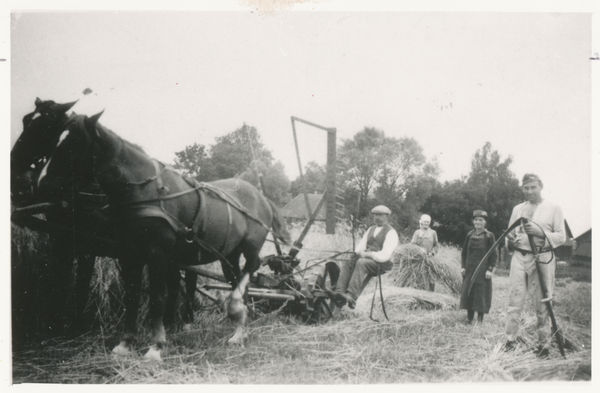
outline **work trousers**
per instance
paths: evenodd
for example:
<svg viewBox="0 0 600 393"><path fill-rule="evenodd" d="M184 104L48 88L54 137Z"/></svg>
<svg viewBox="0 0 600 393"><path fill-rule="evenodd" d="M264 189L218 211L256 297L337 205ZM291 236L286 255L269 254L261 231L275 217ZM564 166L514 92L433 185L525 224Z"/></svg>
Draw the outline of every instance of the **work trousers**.
<svg viewBox="0 0 600 393"><path fill-rule="evenodd" d="M336 285L336 291L350 296L356 301L372 277L383 274L391 270L394 264L390 261L382 263L377 262L369 258L353 258L352 260L342 264L340 276Z"/></svg>
<svg viewBox="0 0 600 393"><path fill-rule="evenodd" d="M545 345L550 341L551 337L550 320L546 304L541 301L543 297L541 288L539 284L539 275L536 269L535 257L531 254L523 254L516 250L512 256L510 274L510 291L505 332L507 341L512 341L516 340L518 336L521 317L524 306L528 293L529 293L534 306L536 310L537 320L536 326L538 338L538 344ZM553 256L552 259L548 264L541 263L537 265L541 272L550 297L552 297L555 281L556 260ZM540 255L542 261L549 260L551 253L545 253Z"/></svg>

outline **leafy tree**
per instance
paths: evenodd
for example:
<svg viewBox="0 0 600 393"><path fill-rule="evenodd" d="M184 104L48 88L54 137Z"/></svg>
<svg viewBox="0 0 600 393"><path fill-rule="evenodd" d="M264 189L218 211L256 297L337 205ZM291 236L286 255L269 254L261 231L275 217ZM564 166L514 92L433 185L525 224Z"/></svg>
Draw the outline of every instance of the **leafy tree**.
<svg viewBox="0 0 600 393"><path fill-rule="evenodd" d="M280 161L277 161L269 166L262 162L258 162L258 169L262 176L262 185L259 185L259 179L254 168L254 164L240 175L239 178L248 181L260 189L264 186L263 193L266 196L278 205L282 206L289 202L291 198L288 191L290 187L290 181L285 173L285 169L283 165Z"/></svg>
<svg viewBox="0 0 600 393"><path fill-rule="evenodd" d="M271 152L265 147L255 127L244 125L242 127L224 136L215 138L216 143L210 148L210 159L215 170L215 174L218 179L237 177L242 173L247 170L254 159L252 152L253 148L256 159L264 163L269 167L273 160Z"/></svg>
<svg viewBox="0 0 600 393"><path fill-rule="evenodd" d="M245 124L243 126L224 136L215 138L215 144L207 148L196 143L175 154L175 167L184 173L194 177L199 181L212 181L227 178L243 178L258 187L258 179L256 175L256 165L263 176L263 181L265 185L265 195L271 198L276 203L281 205L290 200L288 192L290 183L280 162L273 163L272 153L265 147L256 128Z"/></svg>
<svg viewBox="0 0 600 393"><path fill-rule="evenodd" d="M192 177L197 178L200 176L202 166L207 156L204 145L195 143L192 145L187 147L182 151L175 153L174 167L183 173Z"/></svg>
<svg viewBox="0 0 600 393"><path fill-rule="evenodd" d="M437 162L427 162L422 148L414 138L398 138L386 137L383 131L367 127L350 139L344 141L340 151L340 156L347 166L341 177L341 187L344 191L346 206L352 212L356 211L359 195L361 201L359 218L366 216L371 208L378 204L384 204L392 209L395 213L391 223L398 228L405 228L407 236L412 223L417 222L416 217L423 202L429 195L439 173Z"/></svg>
<svg viewBox="0 0 600 393"><path fill-rule="evenodd" d="M472 162L470 175L467 181L472 208L480 207L487 211L489 217L487 227L498 236L508 225L513 206L522 201L522 193L520 189L518 180L509 168L512 161L512 155L502 161L500 155L497 150L492 150L492 144L488 142L475 153Z"/></svg>
<svg viewBox="0 0 600 393"><path fill-rule="evenodd" d="M439 225L437 229L440 240L462 245L467 232L472 228L472 212L476 209L484 209L488 214L487 228L498 237L508 225L513 206L522 201L522 195L516 177L509 167L512 162L511 155L502 162L499 152L492 149L492 145L488 142L473 155L470 177L443 184L435 188L430 196L422 207L422 211L428 213Z"/></svg>
<svg viewBox="0 0 600 393"><path fill-rule="evenodd" d="M307 193L323 193L326 188L326 167L318 164L312 161L307 164L303 174L303 178L306 183L306 189ZM304 192L303 183L299 177L291 182L291 196L294 197Z"/></svg>
<svg viewBox="0 0 600 393"><path fill-rule="evenodd" d="M373 128L366 127L360 132L359 132L351 139L344 140L339 152L340 159L346 167L341 174L340 178L343 189L355 188L359 191L361 202L361 216L368 214L368 207L366 203L372 191L377 184L377 180L386 165L386 160L391 157L391 150L387 147L391 143L390 138L386 138L383 131Z"/></svg>
<svg viewBox="0 0 600 393"><path fill-rule="evenodd" d="M466 234L471 227L470 217L472 216L471 204L468 199L467 195L466 178L463 179L446 182L443 185L439 184L433 189L431 195L426 201L421 209L423 213L427 213L431 216L440 241L462 245Z"/></svg>

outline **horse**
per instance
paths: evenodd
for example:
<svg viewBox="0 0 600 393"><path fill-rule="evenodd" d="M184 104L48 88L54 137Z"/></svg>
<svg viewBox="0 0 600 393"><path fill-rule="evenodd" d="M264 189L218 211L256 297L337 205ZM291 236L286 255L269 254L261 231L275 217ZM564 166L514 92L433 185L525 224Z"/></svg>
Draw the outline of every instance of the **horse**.
<svg viewBox="0 0 600 393"><path fill-rule="evenodd" d="M96 256L116 257L114 246L116 234L111 218L107 212L108 200L98 182L94 179L78 182L75 188L40 196L37 192L37 179L43 167L47 162L69 118L67 113L78 101L60 104L50 100L44 101L36 97L34 112L25 115L23 119L23 131L11 151L11 201L18 208L11 218L17 225L48 232L52 245L52 250L59 267L65 268L77 259L77 267L75 284L75 315L68 331L75 335L84 333L89 324L84 318L84 312L89 296L89 290ZM182 314L183 329L189 328L193 322L193 301L197 275L192 272L185 272L187 293ZM180 273L178 269L170 270L169 293L165 322L167 326L174 324L179 286ZM31 214L43 211L47 221L32 219ZM50 208L47 203L39 202L53 202Z"/></svg>
<svg viewBox="0 0 600 393"><path fill-rule="evenodd" d="M259 253L271 228L275 237L287 244L289 237L283 219L276 206L250 184L240 179L226 179L208 183L199 183L182 175L168 166L151 158L133 145L99 123L102 112L91 117L78 115L68 121L50 157L37 178L38 191L41 195L65 192L92 178L97 179L109 199L110 213L117 232L117 253L126 287L124 332L120 342L113 350L116 355L130 354L137 332L136 322L139 304L139 289L143 266L148 266L150 290L151 345L144 357L160 361L166 338L163 322L167 273L172 266L205 264L220 261L225 277L233 287L227 307L228 316L236 323L235 333L228 341L233 344L241 344L247 336L246 328L247 309L244 303L251 275L260 267ZM242 271L238 260L243 254L246 262Z"/></svg>
<svg viewBox="0 0 600 393"><path fill-rule="evenodd" d="M105 238L111 237L106 215L101 212L107 201L96 182L88 182L79 192L52 196L54 206L45 208L46 222L32 221L29 213L13 214L12 220L19 226L33 226L36 230L34 224L45 224L54 229L49 231L53 252L59 267L67 267L76 259L77 263L75 294L75 315L69 329L74 334L83 333L87 324L83 317L89 294L89 288L96 256L111 256L110 242L95 242L88 236L81 236L85 233ZM11 151L11 201L16 207L21 208L36 203L49 201L41 201L36 198L35 180L47 161L63 130L63 126L69 117L67 113L78 101L60 104L50 100L46 101L36 98L34 111L23 117L23 131Z"/></svg>

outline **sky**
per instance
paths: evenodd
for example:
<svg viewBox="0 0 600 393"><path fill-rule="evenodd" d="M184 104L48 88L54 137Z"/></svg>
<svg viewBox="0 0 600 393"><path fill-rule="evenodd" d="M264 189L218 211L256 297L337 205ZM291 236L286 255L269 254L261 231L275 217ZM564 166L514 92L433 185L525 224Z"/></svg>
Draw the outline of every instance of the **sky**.
<svg viewBox="0 0 600 393"><path fill-rule="evenodd" d="M22 131L21 117L33 110L35 97L63 102L79 100L73 111L90 115L104 110L100 122L126 139L142 146L150 156L172 164L176 152L195 143L211 145L216 139L246 124L256 127L265 144L284 165L291 180L298 176L290 117L294 116L338 130L338 144L368 126L383 130L387 136L416 138L429 160L436 159L442 171L440 181L453 180L469 174L472 156L488 141L505 158L513 156L511 168L519 179L527 172L536 172L545 183L544 196L560 204L575 236L591 227L591 179L592 15L588 12L427 12L367 11L351 7L336 11L318 11L322 3L305 3L289 11L266 13L238 6L238 11L12 11L10 18L11 73L10 78L10 146ZM302 162L326 163L326 132L303 125L297 126ZM82 94L87 87L92 93Z"/></svg>

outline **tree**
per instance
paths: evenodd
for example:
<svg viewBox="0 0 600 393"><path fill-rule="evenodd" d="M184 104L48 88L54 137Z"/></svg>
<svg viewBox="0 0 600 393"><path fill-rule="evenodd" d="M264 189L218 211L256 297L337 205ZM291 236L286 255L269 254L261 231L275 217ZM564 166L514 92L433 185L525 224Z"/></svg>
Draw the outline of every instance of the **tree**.
<svg viewBox="0 0 600 393"><path fill-rule="evenodd" d="M512 162L511 155L502 162L499 152L492 149L492 145L488 142L473 155L470 177L451 182L447 182L442 186L436 187L423 206L423 211L428 213L440 225L437 229L440 240L462 245L467 233L472 227L472 212L476 209L484 209L488 214L487 228L498 237L508 225L513 206L520 202L522 198L517 179L509 167Z"/></svg>
<svg viewBox="0 0 600 393"><path fill-rule="evenodd" d="M272 165L273 158L271 152L265 148L255 127L244 125L242 127L224 136L215 138L216 143L210 148L210 159L215 169L215 173L218 179L237 177L242 173L248 169L254 158L264 163L268 166ZM253 155L252 150L254 150L254 157Z"/></svg>
<svg viewBox="0 0 600 393"><path fill-rule="evenodd" d="M205 146L194 143L193 145L187 147L182 151L175 153L176 157L174 161L174 167L178 170L187 175L196 178L200 176L203 163L207 157L205 150Z"/></svg>
<svg viewBox="0 0 600 393"><path fill-rule="evenodd" d="M303 176L303 178L306 183L306 189L307 193L323 193L326 188L326 170L325 166L322 166L311 160L306 166ZM294 197L304 192L304 186L299 176L298 178L291 182L291 196Z"/></svg>
<svg viewBox="0 0 600 393"><path fill-rule="evenodd" d="M479 207L487 211L488 215L488 229L499 236L507 226L514 206L522 201L522 193L519 187L519 182L509 167L512 162L512 155L502 161L499 152L492 149L491 143L487 142L482 148L476 152L472 159L471 172L467 181L472 209Z"/></svg>
<svg viewBox="0 0 600 393"><path fill-rule="evenodd" d="M340 159L346 167L341 174L340 179L344 189L354 188L358 190L361 198L361 217L368 213L368 208L365 203L376 184L379 175L385 165L390 151L386 147L390 142L389 138L386 138L383 131L373 128L365 127L362 131L355 134L353 138L344 140L339 152Z"/></svg>
<svg viewBox="0 0 600 393"><path fill-rule="evenodd" d="M187 147L182 151L175 153L176 157L174 166L184 173L194 177L199 181L211 181L228 178L241 178L250 182L258 187L258 179L256 175L256 165L262 174L265 187L265 195L272 198L274 202L280 205L290 200L288 192L290 183L280 162L273 163L273 158L271 153L264 145L256 128L245 124L243 126L224 136L215 138L215 144L206 149L203 145L195 144Z"/></svg>
<svg viewBox="0 0 600 393"><path fill-rule="evenodd" d="M238 177L247 181L261 189L264 185L263 194L281 207L291 200L288 190L290 189L290 182L285 172L284 166L280 161L276 161L275 163L267 167L264 162L258 162L258 169L263 178L262 185L259 186L259 179L254 168L254 163Z"/></svg>
<svg viewBox="0 0 600 393"><path fill-rule="evenodd" d="M472 216L471 205L467 196L466 178L449 182L445 182L443 185L439 184L432 190L431 195L425 202L422 207L422 212L429 214L431 216L440 241L453 243L461 246L466 234L471 227L470 217Z"/></svg>
<svg viewBox="0 0 600 393"><path fill-rule="evenodd" d="M417 222L416 217L423 202L428 196L439 174L439 168L437 162L427 162L422 148L414 138L398 138L386 137L383 131L366 127L351 139L344 141L340 150L340 155L347 167L343 172L340 180L346 202L346 207L352 212L356 211L358 196L360 195L361 205L359 217L365 217L371 208L377 204L383 204L389 207L396 213L393 217L392 224L399 228L410 228L412 222Z"/></svg>

